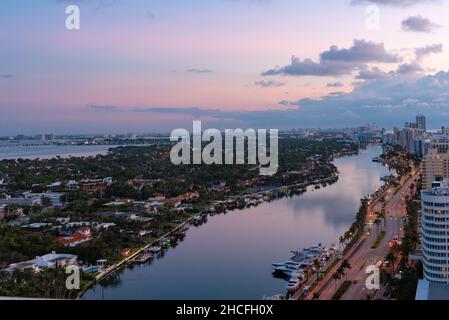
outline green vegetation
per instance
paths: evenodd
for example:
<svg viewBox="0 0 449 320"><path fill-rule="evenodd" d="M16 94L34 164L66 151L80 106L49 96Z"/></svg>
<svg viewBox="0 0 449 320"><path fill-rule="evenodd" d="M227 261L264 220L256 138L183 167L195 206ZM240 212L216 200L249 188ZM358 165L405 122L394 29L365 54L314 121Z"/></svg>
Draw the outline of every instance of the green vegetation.
<svg viewBox="0 0 449 320"><path fill-rule="evenodd" d="M4 180L7 189L0 196L9 195L16 198L26 191L39 192L53 191L66 193L61 197L64 207L52 207L50 198L42 198L42 205L29 207L8 206L0 227L0 270L10 264L31 259L52 252L75 254L84 265L95 264L98 259L106 259L110 265L124 259L121 250L128 247L132 251L155 241L188 219L211 207L213 203L234 199L231 205L217 204L214 208L218 214L232 208L244 208L243 196L254 194L262 190L277 188L270 199L302 192L306 185L332 183L338 179L337 169L331 162L334 155L355 154L358 150L357 145L346 140L332 139L314 140L291 138L287 136L279 140L279 171L273 176L260 176L257 165L236 165L232 166L218 165L190 165L174 166L168 158L172 143L163 143L139 147L122 147L111 150L110 154L93 157L69 158L57 158L46 160L0 160L0 179ZM63 290L63 284L59 283L60 270L47 270L38 274L13 274L11 278L0 282L0 295L70 298L70 294ZM57 237L70 234L77 230L77 226L69 227L56 220L63 217L69 219L71 223L88 223L93 232L91 240L75 247L65 247L56 242ZM84 188L84 179L101 179L112 176L112 184L96 189ZM159 197L169 200L157 209L137 209L134 202L150 202ZM49 226L33 229L25 226L31 223L49 224ZM177 200L180 196L193 193L199 197ZM68 181L74 181L79 185L77 189L68 188ZM170 245L174 245L183 235L177 235ZM20 217L28 219L25 225L19 221ZM97 227L103 223L111 224L107 228ZM129 217L137 213L139 219L135 220ZM86 281L93 275L85 275L82 281ZM59 180L61 185L48 186ZM180 203L175 206L169 199ZM120 204L111 204L118 200Z"/></svg>
<svg viewBox="0 0 449 320"><path fill-rule="evenodd" d="M114 183L101 197L124 197L139 200L146 199L156 192L161 193L168 197L174 197L189 191L194 187L206 199L218 199L221 195L210 192L209 187L211 183L221 180L226 180L232 194L243 192L248 187L240 182L244 180L257 178L266 184L281 182L285 185L297 183L308 178L328 177L337 171L333 165L329 165L329 160L337 153L357 153L357 145L337 140L318 141L302 139L284 138L279 141L279 171L274 177L259 177L256 165L236 165L232 166L218 165L192 165L176 166L172 164L169 158L170 144L161 144L145 147L124 147L113 149L111 154L85 158L71 158L67 159L57 158L46 160L6 160L0 161L0 178L6 178L8 183L8 191L12 193L23 190L40 189L34 191L45 191L50 183L55 181L80 180L86 177L93 178L114 177ZM154 184L146 186L140 190L134 188L127 183L129 179L142 179L153 180ZM71 200L84 200L88 195L84 192L78 191L71 194ZM308 164L308 158L319 154L320 159ZM304 172L302 174L282 175L290 171ZM63 184L60 191L64 190Z"/></svg>
<svg viewBox="0 0 449 320"><path fill-rule="evenodd" d="M368 207L368 199L364 198L365 199L361 199L361 204L357 213L355 222L352 224L348 231L346 231L344 235L340 237L340 244L345 245L344 253L346 253L357 241L363 234L365 228L366 218Z"/></svg>
<svg viewBox="0 0 449 320"><path fill-rule="evenodd" d="M54 269L44 270L36 274L29 271L22 272L16 271L10 276L0 273L0 279L1 283L0 288L0 296L15 296L31 298L45 298L68 299L74 299L80 290L68 290L66 287L66 276L65 269L59 268ZM81 275L84 284L93 279L91 275L83 273Z"/></svg>
<svg viewBox="0 0 449 320"><path fill-rule="evenodd" d="M334 294L331 299L334 300L339 300L349 288L351 285L351 281L344 281Z"/></svg>
<svg viewBox="0 0 449 320"><path fill-rule="evenodd" d="M56 237L50 233L38 233L27 231L22 228L5 225L0 226L0 266L9 263L21 261L34 258L38 255L46 254L54 250L58 247L54 241Z"/></svg>
<svg viewBox="0 0 449 320"><path fill-rule="evenodd" d="M373 244L371 248L374 249L378 248L378 247L384 238L386 234L383 230L382 233L381 231L377 238Z"/></svg>
<svg viewBox="0 0 449 320"><path fill-rule="evenodd" d="M339 263L340 259L335 259L324 271L324 275L326 275Z"/></svg>
<svg viewBox="0 0 449 320"><path fill-rule="evenodd" d="M401 266L400 269L404 271L402 271L400 279L394 278L389 278L389 285L387 293L390 297L399 300L406 300L410 301L415 300L418 280L422 277L422 264L418 263L414 268L405 268L405 266Z"/></svg>
<svg viewBox="0 0 449 320"><path fill-rule="evenodd" d="M419 243L419 232L418 228L419 210L419 203L412 200L407 202L407 223L404 229L405 229L404 239L403 240L400 248L402 252L404 259L408 259L408 255L415 250L416 247Z"/></svg>

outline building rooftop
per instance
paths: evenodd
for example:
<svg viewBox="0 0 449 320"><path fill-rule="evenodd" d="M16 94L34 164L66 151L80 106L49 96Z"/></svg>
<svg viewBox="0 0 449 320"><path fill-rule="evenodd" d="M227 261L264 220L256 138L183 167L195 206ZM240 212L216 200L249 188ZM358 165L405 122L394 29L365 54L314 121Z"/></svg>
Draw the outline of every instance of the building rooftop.
<svg viewBox="0 0 449 320"><path fill-rule="evenodd" d="M449 180L445 179L444 180L434 181L431 185L435 186L430 189L423 190L422 193L426 195L441 196L449 196Z"/></svg>

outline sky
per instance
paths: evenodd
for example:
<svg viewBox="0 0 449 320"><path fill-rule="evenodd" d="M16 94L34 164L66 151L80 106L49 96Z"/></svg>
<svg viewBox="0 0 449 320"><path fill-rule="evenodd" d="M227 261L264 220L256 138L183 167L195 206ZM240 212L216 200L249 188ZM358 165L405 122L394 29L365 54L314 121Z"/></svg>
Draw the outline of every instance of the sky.
<svg viewBox="0 0 449 320"><path fill-rule="evenodd" d="M449 125L449 22L449 0L159 0L1 0L0 8L0 135L51 133L55 134L153 132L168 132L176 128L191 129L193 120L203 120L204 127L225 128L262 128L285 129L305 127L348 127L375 121L380 127L391 128L413 120L416 114L423 113L428 117L429 127L437 128ZM74 4L80 8L80 30L66 29L66 7Z"/></svg>

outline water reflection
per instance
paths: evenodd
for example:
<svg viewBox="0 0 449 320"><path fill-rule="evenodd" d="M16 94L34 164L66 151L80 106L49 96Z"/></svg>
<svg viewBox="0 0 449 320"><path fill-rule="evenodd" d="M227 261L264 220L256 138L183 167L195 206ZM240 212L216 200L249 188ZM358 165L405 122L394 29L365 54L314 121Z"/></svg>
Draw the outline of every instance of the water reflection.
<svg viewBox="0 0 449 320"><path fill-rule="evenodd" d="M362 197L372 192L381 185L379 178L388 174L388 170L378 164L371 162L372 158L380 154L380 147L370 146L356 156L338 159L334 162L339 169L340 177L335 184L316 190L312 186L305 194L291 198L286 197L279 200L242 210L238 210L211 217L207 223L198 227L192 227L188 232L185 240L180 242L176 248L167 251L162 259L155 260L151 265L139 265L132 270L128 269L120 273L121 282L118 287L94 288L86 294L85 299L259 299L266 295L285 293L285 281L272 277L271 263L286 260L291 250L322 243L326 245L337 243L339 236L343 234L353 222Z"/></svg>

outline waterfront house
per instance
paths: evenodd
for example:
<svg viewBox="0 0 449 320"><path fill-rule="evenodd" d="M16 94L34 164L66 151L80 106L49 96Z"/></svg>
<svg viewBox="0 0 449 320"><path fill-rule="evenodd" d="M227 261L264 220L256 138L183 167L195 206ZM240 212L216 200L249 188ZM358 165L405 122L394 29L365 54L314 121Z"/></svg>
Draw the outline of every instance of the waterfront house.
<svg viewBox="0 0 449 320"><path fill-rule="evenodd" d="M52 253L44 255L39 257L39 256L32 260L30 261L35 263L38 267L43 269L48 268L61 267L63 268L74 265L77 263L77 257L76 255L68 254L57 254L56 252L52 252Z"/></svg>
<svg viewBox="0 0 449 320"><path fill-rule="evenodd" d="M106 266L107 264L107 260L105 259L99 259L101 260L97 260L96 265L99 269L99 270L103 270Z"/></svg>
<svg viewBox="0 0 449 320"><path fill-rule="evenodd" d="M76 255L66 254L58 254L55 252L54 252L41 256L37 256L35 259L23 262L20 262L9 265L7 269L2 270L8 272L13 272L16 270L23 272L27 270L30 270L35 273L39 272L43 269L46 269L58 267L64 268L72 265L76 265L78 257Z"/></svg>

